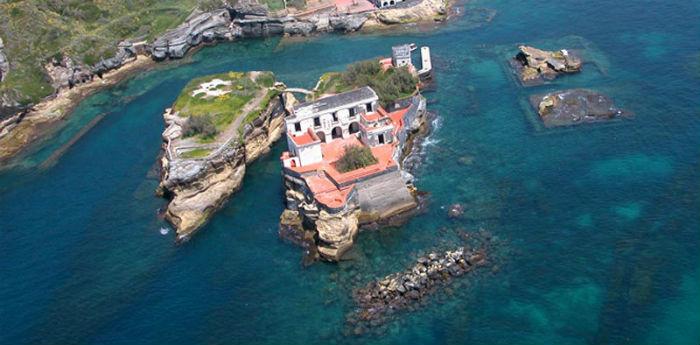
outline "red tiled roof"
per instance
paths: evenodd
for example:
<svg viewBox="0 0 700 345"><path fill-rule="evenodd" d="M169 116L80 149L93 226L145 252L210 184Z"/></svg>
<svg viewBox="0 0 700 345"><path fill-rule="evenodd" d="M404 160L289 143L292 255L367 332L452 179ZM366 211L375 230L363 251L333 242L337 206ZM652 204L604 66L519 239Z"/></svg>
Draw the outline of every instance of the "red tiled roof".
<svg viewBox="0 0 700 345"><path fill-rule="evenodd" d="M393 158L398 142L377 146L371 148L372 153L377 159L377 163L366 167L343 173L336 169L335 164L343 156L346 146L353 145L364 145L355 135L342 139L335 139L328 143L320 143L324 161L314 164L288 168L298 173L312 173L303 177L317 201L329 207L338 208L344 205L354 185L353 181L379 173L397 165ZM402 109L389 113L379 106L377 112L371 113L372 117L377 116L378 119L388 117L394 125L394 135L404 126L403 118L409 108ZM312 131L300 136L292 137L295 143L301 142L310 143L309 138L319 140ZM339 189L338 185L345 185ZM288 157L283 153L282 157ZM296 138L301 138L298 142Z"/></svg>
<svg viewBox="0 0 700 345"><path fill-rule="evenodd" d="M316 136L316 135L310 128L306 133L299 135L295 136L290 132L288 132L288 134L294 142L296 144L300 146L310 144L321 140Z"/></svg>

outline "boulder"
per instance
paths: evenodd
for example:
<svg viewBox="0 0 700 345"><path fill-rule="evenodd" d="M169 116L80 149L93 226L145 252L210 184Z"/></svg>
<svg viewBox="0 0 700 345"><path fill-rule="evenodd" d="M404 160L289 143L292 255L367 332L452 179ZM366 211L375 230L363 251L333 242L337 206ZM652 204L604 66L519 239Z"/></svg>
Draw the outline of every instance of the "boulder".
<svg viewBox="0 0 700 345"><path fill-rule="evenodd" d="M314 23L303 21L294 21L285 23L284 24L283 30L285 34L294 35L298 35L307 36L311 34L316 29L316 25Z"/></svg>
<svg viewBox="0 0 700 345"><path fill-rule="evenodd" d="M367 20L367 15L363 14L355 14L353 15L343 15L333 16L329 17L329 23L331 28L336 31L351 32L359 30L362 26Z"/></svg>

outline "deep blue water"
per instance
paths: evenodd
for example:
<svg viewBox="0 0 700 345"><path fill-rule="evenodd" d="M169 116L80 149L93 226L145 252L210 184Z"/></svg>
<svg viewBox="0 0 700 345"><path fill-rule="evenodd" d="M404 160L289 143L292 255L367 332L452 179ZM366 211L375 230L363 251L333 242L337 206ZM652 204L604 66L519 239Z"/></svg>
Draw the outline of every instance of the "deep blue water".
<svg viewBox="0 0 700 345"><path fill-rule="evenodd" d="M201 50L190 59L143 74L83 101L60 133L23 161L23 165L0 176L0 343L101 344L256 344L401 343L424 344L700 344L700 92L700 1L597 1L543 2L474 1L465 6L467 15L433 32L384 35L323 36L292 44L275 39L224 44ZM391 45L403 42L431 46L439 88L427 95L439 119L422 152L422 163L415 171L419 188L430 193L427 211L402 227L360 234L356 261L302 268L300 250L277 239L277 219L283 208L281 179L277 157L284 148L283 140L249 169L243 188L191 242L178 246L157 231L166 224L156 215L165 202L153 195L158 181L153 169L160 148L161 114L191 77L231 70L272 70L289 85L311 87L322 72L339 69L354 61L388 54ZM467 277L414 313L403 314L380 336L343 335L345 315L352 310L351 289L408 266L419 252L455 243L455 230L474 231L484 227L506 245L496 271ZM570 87L586 87L603 91L636 115L633 120L561 130L542 130L524 103L529 94ZM551 85L522 90L502 67L520 42L554 49L581 45L594 60L581 74L564 78ZM103 113L107 116L51 165L41 163L91 119ZM468 207L465 219L449 220L444 207L457 201ZM471 13L480 7L498 11L494 20L481 26Z"/></svg>

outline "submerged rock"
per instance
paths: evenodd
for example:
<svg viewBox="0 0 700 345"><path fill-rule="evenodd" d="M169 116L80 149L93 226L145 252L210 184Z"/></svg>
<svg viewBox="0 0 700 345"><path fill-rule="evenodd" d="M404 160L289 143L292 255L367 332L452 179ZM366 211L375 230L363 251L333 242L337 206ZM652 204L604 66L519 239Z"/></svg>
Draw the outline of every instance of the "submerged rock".
<svg viewBox="0 0 700 345"><path fill-rule="evenodd" d="M562 74L579 72L582 66L582 62L575 52L564 49L557 51L547 51L527 46L519 46L520 51L511 61L511 65L514 69L520 81L526 86L537 85L542 83L547 80L551 80Z"/></svg>
<svg viewBox="0 0 700 345"><path fill-rule="evenodd" d="M542 120L546 127L552 127L565 126L583 123L598 122L606 121L631 116L631 113L616 107L610 97L590 90L582 89L573 89L571 90L558 91L542 95L533 95L530 99L531 104Z"/></svg>

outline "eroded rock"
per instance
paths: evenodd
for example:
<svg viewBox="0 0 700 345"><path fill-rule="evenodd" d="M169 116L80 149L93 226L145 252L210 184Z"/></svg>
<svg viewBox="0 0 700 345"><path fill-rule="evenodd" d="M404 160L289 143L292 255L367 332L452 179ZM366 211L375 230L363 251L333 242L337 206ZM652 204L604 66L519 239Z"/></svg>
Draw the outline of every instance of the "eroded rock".
<svg viewBox="0 0 700 345"><path fill-rule="evenodd" d="M580 72L582 65L582 61L576 52L564 49L557 51L547 51L528 46L523 45L519 47L519 52L511 61L511 65L515 70L520 81L526 86L537 85L549 80L551 80L562 74Z"/></svg>
<svg viewBox="0 0 700 345"><path fill-rule="evenodd" d="M558 91L542 95L533 95L530 99L531 104L542 120L546 127L553 127L573 125L583 123L599 122L622 118L631 116L631 113L617 107L615 105L611 98L603 94L585 89L573 89L569 90Z"/></svg>

